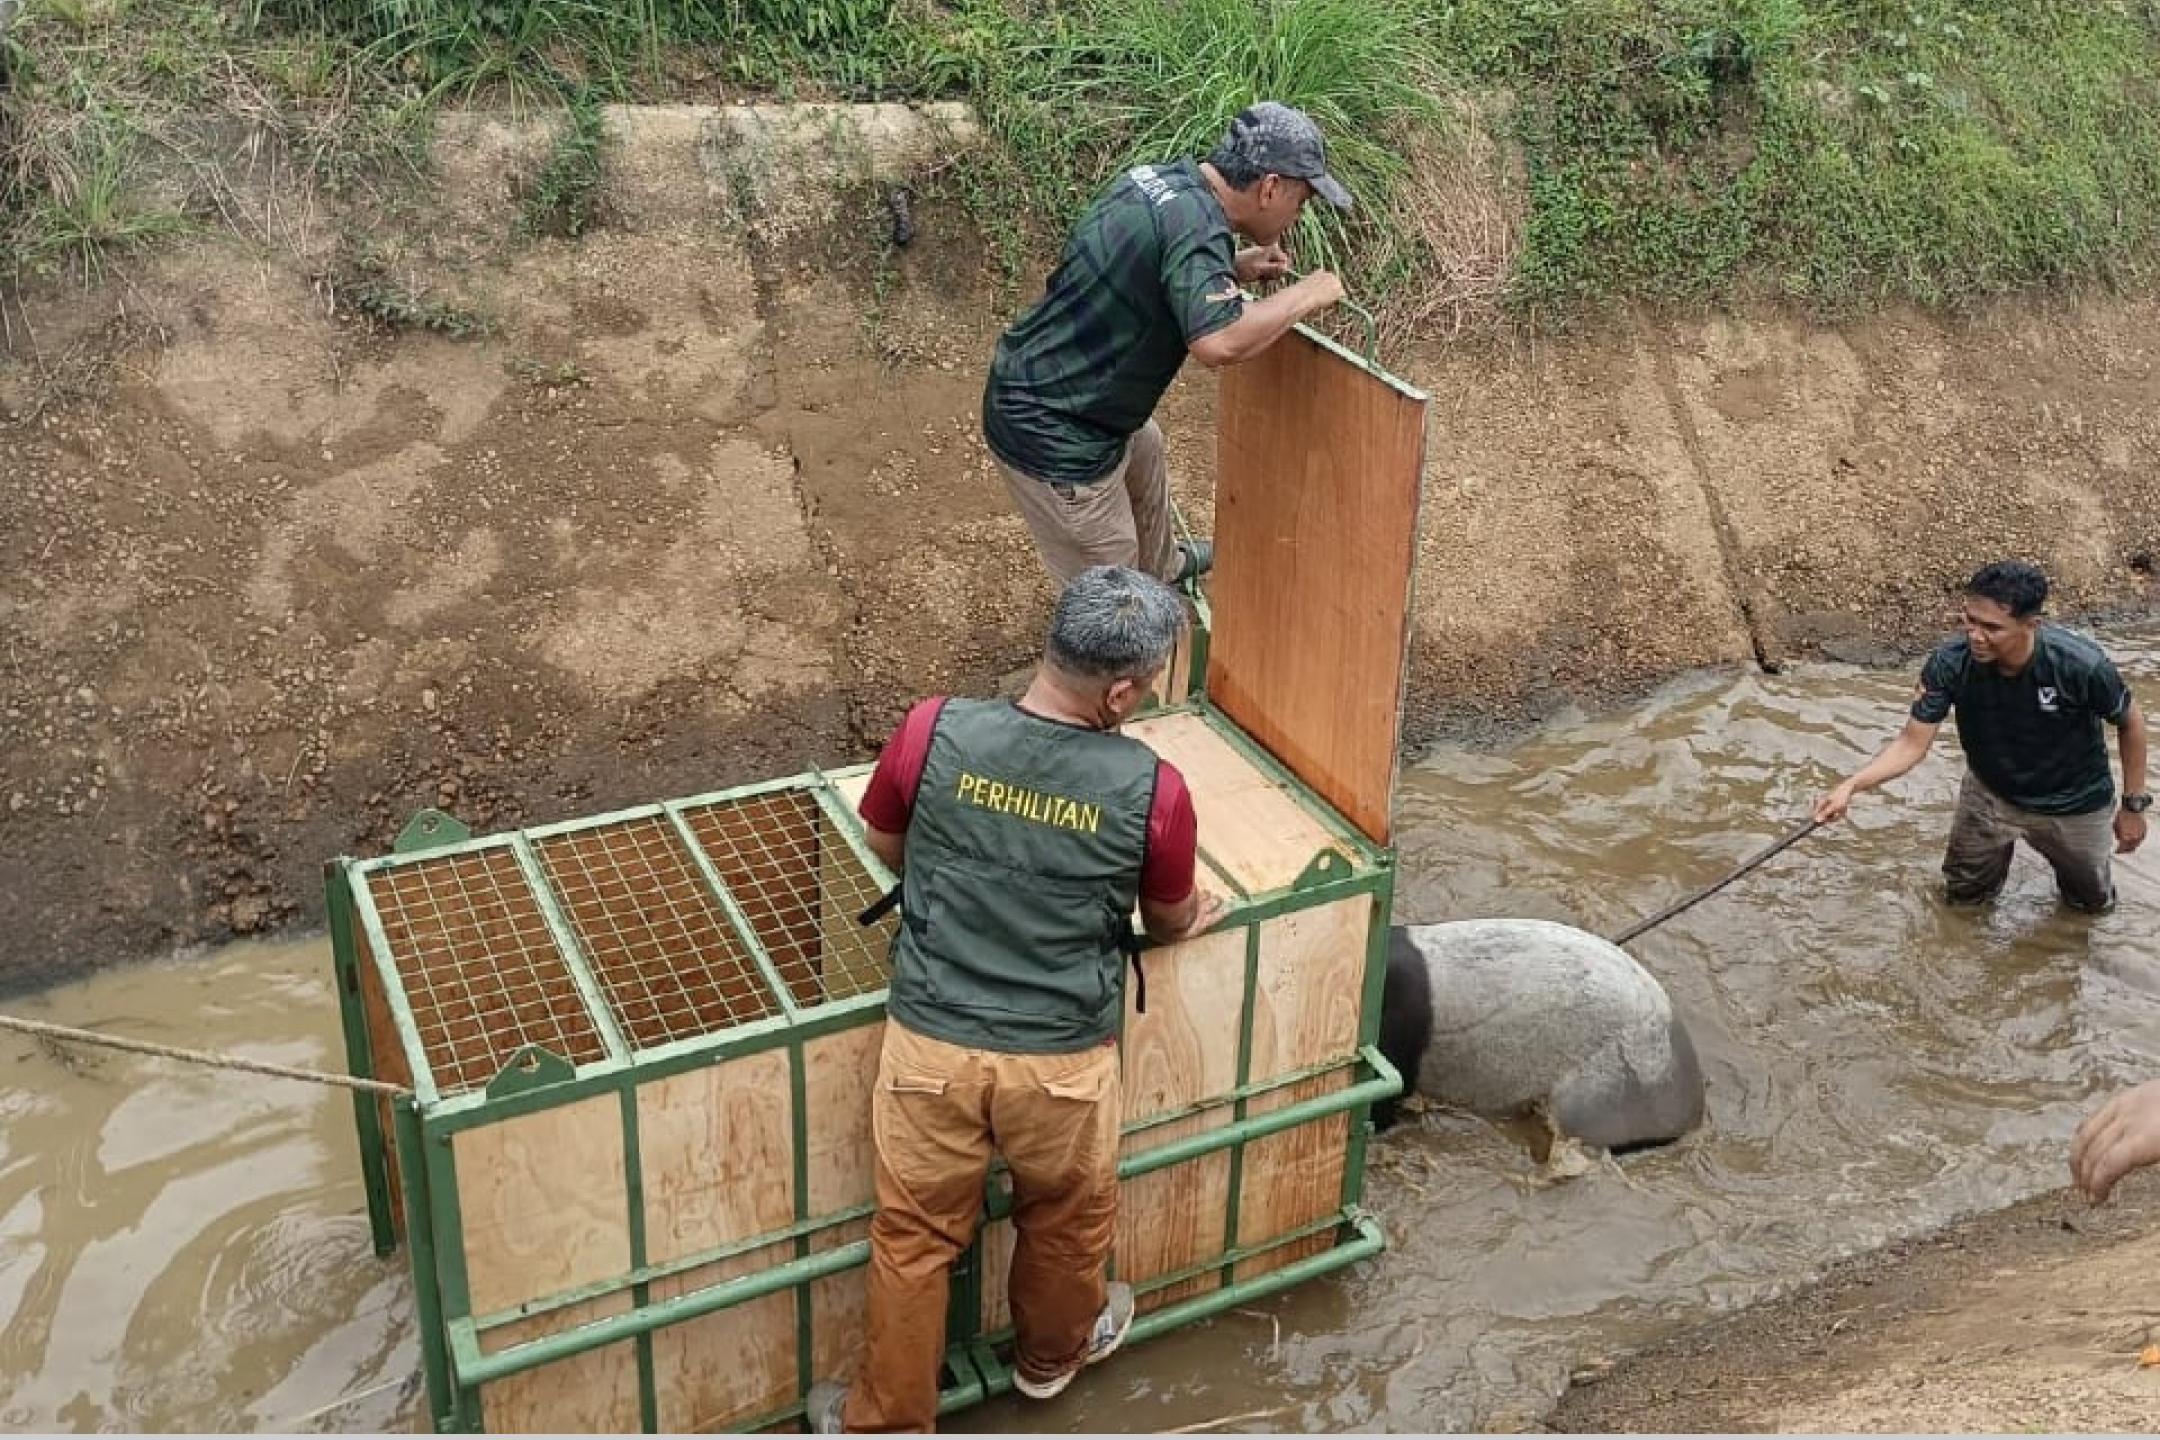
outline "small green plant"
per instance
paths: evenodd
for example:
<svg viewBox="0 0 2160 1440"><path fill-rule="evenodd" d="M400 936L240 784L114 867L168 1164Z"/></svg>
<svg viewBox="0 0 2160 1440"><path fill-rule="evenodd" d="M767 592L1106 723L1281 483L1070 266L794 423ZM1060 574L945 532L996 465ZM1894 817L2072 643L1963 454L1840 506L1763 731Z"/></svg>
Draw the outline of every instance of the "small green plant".
<svg viewBox="0 0 2160 1440"><path fill-rule="evenodd" d="M548 364L530 357L517 357L505 363L506 371L536 389L547 388L555 389L590 386L591 378L575 360L564 360Z"/></svg>
<svg viewBox="0 0 2160 1440"><path fill-rule="evenodd" d="M490 327L485 319L472 310L445 301L430 299L384 277L363 275L335 289L339 308L382 329L394 332L418 330L440 334L453 338L467 338L487 333Z"/></svg>
<svg viewBox="0 0 2160 1440"><path fill-rule="evenodd" d="M15 263L46 275L64 267L75 271L88 283L100 278L112 252L182 231L186 217L139 194L131 185L130 134L118 123L108 119L87 126L77 139L46 155L42 190L26 209Z"/></svg>
<svg viewBox="0 0 2160 1440"><path fill-rule="evenodd" d="M424 331L454 338L467 338L487 334L492 327L485 318L470 308L427 295L422 287L397 278L393 261L364 234L348 233L340 247L339 259L315 277L315 286L335 312L388 332Z"/></svg>
<svg viewBox="0 0 2160 1440"><path fill-rule="evenodd" d="M566 121L523 202L522 225L530 233L575 238L584 234L599 218L604 169L605 124L600 105L590 90L578 89L566 97Z"/></svg>

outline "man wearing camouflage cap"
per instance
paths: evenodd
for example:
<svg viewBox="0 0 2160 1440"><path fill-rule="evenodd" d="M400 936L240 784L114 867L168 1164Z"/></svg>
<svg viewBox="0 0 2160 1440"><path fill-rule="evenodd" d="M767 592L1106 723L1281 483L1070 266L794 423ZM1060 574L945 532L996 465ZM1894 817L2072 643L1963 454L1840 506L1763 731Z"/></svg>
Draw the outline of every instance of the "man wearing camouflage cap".
<svg viewBox="0 0 2160 1440"><path fill-rule="evenodd" d="M984 438L1049 571L1061 585L1092 565L1128 566L1172 582L1194 578L1212 566L1212 543L1173 541L1164 438L1151 414L1188 355L1211 369L1250 360L1296 324L1342 298L1340 280L1321 270L1249 304L1240 287L1283 276L1291 263L1280 243L1313 195L1347 211L1351 197L1328 172L1322 134L1308 115L1277 102L1260 102L1239 113L1207 161L1139 165L1115 179L1076 224L1042 299L1013 323L996 346L983 403ZM1233 233L1253 242L1240 250Z"/></svg>

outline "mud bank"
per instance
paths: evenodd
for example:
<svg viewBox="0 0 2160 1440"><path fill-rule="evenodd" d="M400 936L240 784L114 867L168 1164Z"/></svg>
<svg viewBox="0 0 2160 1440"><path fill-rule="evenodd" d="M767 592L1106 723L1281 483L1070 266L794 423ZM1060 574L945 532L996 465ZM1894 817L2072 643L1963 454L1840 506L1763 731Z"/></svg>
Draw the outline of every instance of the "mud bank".
<svg viewBox="0 0 2160 1440"><path fill-rule="evenodd" d="M977 438L981 373L1008 302L983 234L945 187L970 145L965 116L882 107L785 110L612 111L599 227L575 242L530 233L520 208L550 144L546 129L472 116L444 124L424 196L321 211L251 179L268 219L252 241L220 237L134 261L102 285L11 298L0 379L0 633L0 982L316 916L323 858L383 847L414 808L439 804L478 829L539 821L866 756L915 694L988 689L1030 657L1051 593ZM1393 365L1433 392L1410 738L1613 699L1688 667L1897 654L1940 626L1958 576L2006 551L2048 563L2070 612L2149 608L2160 533L2160 304L2144 298L2006 307L1954 323L1902 314L1828 331L1776 316L1632 320L1588 338L1412 348ZM1204 529L1212 486L1210 381L1183 380L1166 411L1181 505ZM913 194L909 243L895 244L894 188Z"/></svg>
<svg viewBox="0 0 2160 1440"><path fill-rule="evenodd" d="M1592 1364L1549 1416L1545 1428L1567 1432L1810 1432L1955 1433L2005 1430L2144 1433L2160 1405L2160 1369L2139 1364L2144 1348L2160 1341L2160 1310L2151 1303L2151 1278L2160 1260L2160 1185L2142 1176L2105 1210L2053 1193L1848 1262L1802 1293L1702 1326L1615 1366Z"/></svg>

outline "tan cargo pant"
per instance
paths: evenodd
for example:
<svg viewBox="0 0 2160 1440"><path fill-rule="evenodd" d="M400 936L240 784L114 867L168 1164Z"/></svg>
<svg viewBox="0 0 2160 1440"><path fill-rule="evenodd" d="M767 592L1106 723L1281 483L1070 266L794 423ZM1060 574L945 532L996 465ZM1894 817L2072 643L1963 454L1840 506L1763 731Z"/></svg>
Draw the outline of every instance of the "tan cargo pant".
<svg viewBox="0 0 2160 1440"><path fill-rule="evenodd" d="M1073 1055L1033 1056L963 1048L924 1036L888 1021L872 1105L878 1207L871 1223L865 1352L849 1388L843 1419L847 1431L933 1431L949 1292L949 1267L973 1239L994 1147L1013 1171L1017 1244L1008 1295L1017 1333L1017 1364L1032 1378L1050 1379L1080 1364L1107 1293L1104 1269L1115 1239L1120 1089L1118 1051L1109 1043Z"/></svg>
<svg viewBox="0 0 2160 1440"><path fill-rule="evenodd" d="M2111 807L2082 815L2059 816L2036 814L2016 807L1968 772L1960 791L1942 867L1949 899L1956 904L1985 901L2001 890L2011 867L2016 841L2022 838L2051 864L2063 900L2075 909L2091 912L2107 911L2114 899L2110 867L2115 845Z"/></svg>
<svg viewBox="0 0 2160 1440"><path fill-rule="evenodd" d="M1047 483L1009 467L992 452L992 459L1034 537L1043 562L1061 588L1086 568L1099 565L1133 566L1164 581L1174 581L1184 560L1175 545L1172 529L1165 439L1159 426L1151 419L1131 437L1119 466L1100 480L1079 486Z"/></svg>

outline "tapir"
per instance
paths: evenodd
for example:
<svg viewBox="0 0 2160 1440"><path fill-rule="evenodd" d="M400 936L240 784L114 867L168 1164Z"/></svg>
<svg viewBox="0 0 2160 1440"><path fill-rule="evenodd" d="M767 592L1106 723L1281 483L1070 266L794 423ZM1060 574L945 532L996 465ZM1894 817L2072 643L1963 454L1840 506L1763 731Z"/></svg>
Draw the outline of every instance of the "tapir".
<svg viewBox="0 0 2160 1440"><path fill-rule="evenodd" d="M1617 945L1568 925L1530 919L1486 919L1392 928L1380 1023L1380 1050L1404 1076L1404 1091L1494 1118L1541 1110L1558 1133L1618 1152L1674 1140L1698 1125L1704 1112L1704 1081L1692 1039L1660 983ZM1381 1129L1394 1122L1398 1101L1374 1107Z"/></svg>

